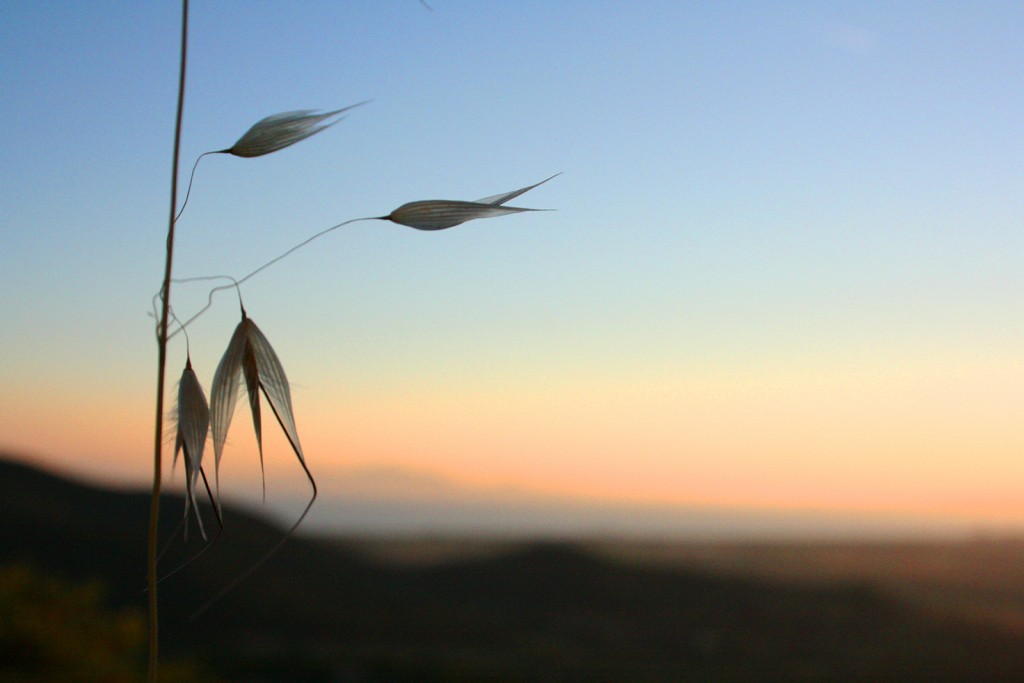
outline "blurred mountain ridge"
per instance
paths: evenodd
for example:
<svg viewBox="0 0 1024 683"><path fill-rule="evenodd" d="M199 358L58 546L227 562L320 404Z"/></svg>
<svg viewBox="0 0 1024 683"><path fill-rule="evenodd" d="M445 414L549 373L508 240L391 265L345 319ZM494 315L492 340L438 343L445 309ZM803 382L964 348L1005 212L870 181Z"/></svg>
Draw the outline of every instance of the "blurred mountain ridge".
<svg viewBox="0 0 1024 683"><path fill-rule="evenodd" d="M162 629L166 650L202 657L229 680L283 681L624 681L1012 681L1024 672L1024 634L930 610L856 581L824 583L725 574L681 565L628 562L571 542L525 541L503 545L496 552L427 563L387 561L366 551L362 540L298 536L196 622L188 617L253 563L284 534L280 527L228 506L224 532L207 551L161 584ZM25 562L70 578L104 581L115 605L142 606L149 494L88 486L9 460L0 461L0 563ZM161 562L164 574L192 556L203 546L194 528L187 544L174 534L183 509L181 496L167 495L162 502L161 537L169 547Z"/></svg>

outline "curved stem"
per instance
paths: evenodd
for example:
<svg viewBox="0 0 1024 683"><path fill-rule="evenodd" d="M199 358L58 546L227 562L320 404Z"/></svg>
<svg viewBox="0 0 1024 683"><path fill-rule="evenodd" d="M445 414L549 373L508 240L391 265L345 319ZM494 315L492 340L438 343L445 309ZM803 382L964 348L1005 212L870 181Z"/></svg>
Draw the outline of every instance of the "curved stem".
<svg viewBox="0 0 1024 683"><path fill-rule="evenodd" d="M231 289L238 289L242 284L267 268L290 255L294 252L322 236L351 223L370 220L383 220L383 217L364 217L345 221L320 231L265 263L241 278L236 280L229 276L203 276L174 280L178 282L183 282L225 278L232 280L232 284L215 287L211 289L208 295L208 300L205 306L192 316L179 325L175 331L169 334L168 339L172 338L182 331L209 309L212 305L213 297L216 292Z"/></svg>
<svg viewBox="0 0 1024 683"><path fill-rule="evenodd" d="M196 160L192 169L185 197L181 207L177 214L174 218L175 222L180 218L186 207L190 196L191 189L198 164L202 158L210 154L214 154L223 153L223 151L214 151L210 152L205 152L199 155Z"/></svg>
<svg viewBox="0 0 1024 683"><path fill-rule="evenodd" d="M154 449L154 465L150 512L147 562L148 612L149 620L148 643L148 682L155 683L158 679L158 628L157 561L159 510L162 469L163 421L169 310L172 272L175 220L177 200L177 185L186 70L188 19L188 0L182 0L182 18L178 92L173 151L169 223L167 236L165 269L161 294L161 314L159 319L158 344L158 368Z"/></svg>

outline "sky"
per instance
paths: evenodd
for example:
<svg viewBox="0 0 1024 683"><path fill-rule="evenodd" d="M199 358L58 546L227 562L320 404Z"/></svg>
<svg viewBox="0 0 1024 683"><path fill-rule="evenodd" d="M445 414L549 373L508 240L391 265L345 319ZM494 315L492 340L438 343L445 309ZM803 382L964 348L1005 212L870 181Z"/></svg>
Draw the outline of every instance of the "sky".
<svg viewBox="0 0 1024 683"><path fill-rule="evenodd" d="M1024 6L1019 3L490 2L485 0L248 2L192 3L180 177L183 187L199 154L228 147L255 121L279 111L338 108L371 99L318 136L264 158L204 157L176 232L175 276L243 275L324 228L422 199L478 199L563 174L510 203L555 210L479 220L436 233L382 222L357 222L324 236L244 284L245 309L271 341L289 376L302 445L328 510L350 497L520 500L773 514L862 515L1024 528L1024 88ZM157 357L151 301L161 282L169 205L180 13L174 2L7 2L0 6L0 170L0 450L105 483L144 487L151 476ZM191 360L206 390L239 316L237 296L223 291L189 330ZM242 401L219 473L225 494L249 500L260 494L260 465ZM268 499L304 494L304 475L279 433L266 435ZM174 311L189 316L206 302L209 283L180 283L171 290ZM168 408L187 353L180 334L169 346Z"/></svg>

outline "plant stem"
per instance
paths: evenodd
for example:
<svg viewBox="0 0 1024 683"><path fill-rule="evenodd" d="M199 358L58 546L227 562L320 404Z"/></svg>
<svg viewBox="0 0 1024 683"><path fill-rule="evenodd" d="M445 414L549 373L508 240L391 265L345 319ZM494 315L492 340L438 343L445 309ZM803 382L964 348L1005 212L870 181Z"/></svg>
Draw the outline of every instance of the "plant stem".
<svg viewBox="0 0 1024 683"><path fill-rule="evenodd" d="M164 402L169 310L177 197L177 186L186 68L188 13L188 0L182 0L182 15L179 80L173 151L169 225L167 234L165 272L161 292L161 312L158 328L158 368L154 452L154 466L149 525L147 582L148 586L149 642L148 681L155 683L158 679L158 625L157 558L159 510L161 488Z"/></svg>
<svg viewBox="0 0 1024 683"><path fill-rule="evenodd" d="M215 279L226 279L231 280L233 284L215 287L210 290L207 303L202 309L183 322L178 321L178 328L168 334L168 338L172 338L187 327L209 309L212 305L213 297L216 292L231 289L240 290L240 285L272 265L285 258L294 252L322 236L342 227L355 222L371 220L384 220L384 217L366 217L347 220L320 231L255 269L240 279L225 275L203 276L176 279L175 282L181 283Z"/></svg>

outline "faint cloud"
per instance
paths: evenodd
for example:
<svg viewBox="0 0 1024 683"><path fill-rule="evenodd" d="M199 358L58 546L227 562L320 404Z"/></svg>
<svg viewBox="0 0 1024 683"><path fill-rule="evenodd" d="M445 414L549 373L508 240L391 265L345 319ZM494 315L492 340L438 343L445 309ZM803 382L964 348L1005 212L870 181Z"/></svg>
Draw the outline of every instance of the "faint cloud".
<svg viewBox="0 0 1024 683"><path fill-rule="evenodd" d="M820 39L828 45L845 52L864 57L874 56L878 51L880 40L878 32L845 22L830 21L820 24L817 28L817 33Z"/></svg>

